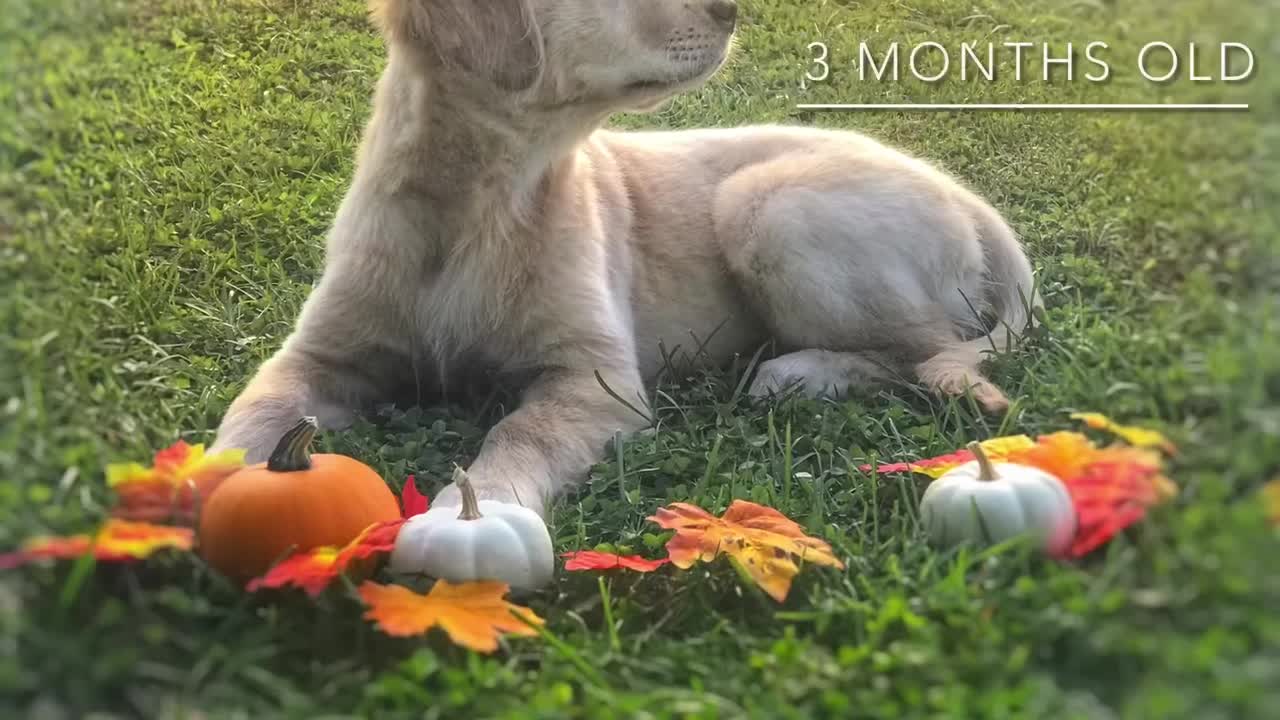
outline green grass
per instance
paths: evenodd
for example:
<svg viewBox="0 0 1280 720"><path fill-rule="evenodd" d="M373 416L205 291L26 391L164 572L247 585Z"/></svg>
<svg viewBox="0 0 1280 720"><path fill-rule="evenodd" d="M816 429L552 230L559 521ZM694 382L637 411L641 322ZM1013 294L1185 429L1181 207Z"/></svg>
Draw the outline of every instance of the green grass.
<svg viewBox="0 0 1280 720"><path fill-rule="evenodd" d="M553 531L560 551L610 543L653 554L661 540L643 518L664 502L684 499L718 512L735 496L771 503L835 545L849 569L805 571L783 607L742 584L728 565L605 579L609 607L595 577L569 574L527 601L548 620L548 640L519 640L495 657L471 656L440 639L387 640L362 621L351 593L334 590L319 600L247 597L187 556L82 573L73 562L0 574L0 716L81 718L91 711L150 717L570 717L1263 718L1280 706L1280 545L1254 500L1257 488L1280 470L1280 72L1272 65L1280 8L1275 1L816 2L748 0L738 57L714 83L654 116L619 118L629 128L786 121L858 128L940 163L992 200L1026 238L1043 280L1048 319L1023 349L994 361L993 375L1018 401L1003 422L909 390L866 395L846 402L755 405L735 394L740 368L708 370L663 386L658 396L660 433L625 444L622 460L599 465L588 488L556 505ZM35 533L80 531L105 513L104 463L142 458L178 437L203 442L248 373L280 343L320 268L323 234L342 194L383 53L358 0L0 0L0 551ZM916 520L920 481L857 472L867 458L918 458L1005 431L1056 431L1076 409L1096 409L1165 429L1184 447L1172 470L1182 496L1084 563L1056 564L1013 550L983 554L929 550ZM825 40L844 63L861 37L879 41L1110 40L1116 69L1111 83L861 84L845 66L825 85L801 91L808 41ZM471 407L433 407L381 418L323 442L366 459L397 484L411 471L434 493L453 461L467 462L492 418ZM796 101L1251 101L1248 114L795 114ZM1255 79L1239 86L1143 83L1130 60L1146 39L1250 42L1259 58Z"/></svg>

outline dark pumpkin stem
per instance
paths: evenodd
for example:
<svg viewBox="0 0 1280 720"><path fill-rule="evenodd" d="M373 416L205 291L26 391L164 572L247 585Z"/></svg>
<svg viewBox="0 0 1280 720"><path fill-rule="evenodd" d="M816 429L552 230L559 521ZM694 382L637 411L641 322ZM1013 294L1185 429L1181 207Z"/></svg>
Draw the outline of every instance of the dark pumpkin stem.
<svg viewBox="0 0 1280 720"><path fill-rule="evenodd" d="M477 499L466 472L460 467L455 465L453 476L453 481L460 491L462 502L462 509L458 517L461 520L471 521L483 517L480 511Z"/></svg>
<svg viewBox="0 0 1280 720"><path fill-rule="evenodd" d="M285 433L268 459L267 469L272 472L292 472L309 470L311 467L309 447L318 429L316 417L304 417L301 421Z"/></svg>
<svg viewBox="0 0 1280 720"><path fill-rule="evenodd" d="M979 442L970 442L967 447L975 457L979 465L979 474L978 479L982 481L993 481L999 478L991 461Z"/></svg>

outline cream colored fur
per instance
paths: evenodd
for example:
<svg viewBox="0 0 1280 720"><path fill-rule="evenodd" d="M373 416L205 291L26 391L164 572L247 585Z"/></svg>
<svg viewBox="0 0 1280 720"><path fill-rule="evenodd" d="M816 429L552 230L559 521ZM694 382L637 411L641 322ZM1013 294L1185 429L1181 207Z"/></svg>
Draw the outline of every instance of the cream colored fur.
<svg viewBox="0 0 1280 720"><path fill-rule="evenodd" d="M762 363L750 392L760 397L793 386L812 394L836 394L853 385L912 375L942 394L970 393L990 411L1006 407L1006 397L978 371L981 349L1010 343L1026 325L1025 300L1032 292L1032 270L1010 228L988 204L933 167L855 133L779 126L627 133L597 129L615 111L649 109L707 79L720 67L731 44L735 6L726 0L375 0L374 12L390 53L359 153L356 174L331 228L323 277L301 311L295 330L227 411L215 445L249 448L251 460L262 459L285 429L306 413L338 428L374 403L481 368L528 379L520 405L492 429L468 473L481 496L524 503L543 514L555 494L583 478L615 431L635 432L646 420L604 391L595 375L642 410L646 384L662 366L661 347L703 345L704 358L719 363L774 339L790 353ZM974 311L999 316L998 331L984 336ZM455 503L456 489L448 488L437 503Z"/></svg>

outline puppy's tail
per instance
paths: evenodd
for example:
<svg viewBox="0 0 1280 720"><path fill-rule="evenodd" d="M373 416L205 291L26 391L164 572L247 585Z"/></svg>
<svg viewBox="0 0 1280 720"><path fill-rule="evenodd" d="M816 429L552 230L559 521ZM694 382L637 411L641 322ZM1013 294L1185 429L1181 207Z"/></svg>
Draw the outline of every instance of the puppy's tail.
<svg viewBox="0 0 1280 720"><path fill-rule="evenodd" d="M983 352L1007 352L1015 346L1029 325L1030 313L1042 303L1034 284L1032 267L1018 239L997 211L979 199L973 211L986 262L986 298L969 298L976 309L988 311L997 318L993 329L975 338L950 344L916 368L918 376L927 385L950 394L961 394L970 389L978 401L992 411L1004 409L1009 404L1002 392L983 377L978 370Z"/></svg>
<svg viewBox="0 0 1280 720"><path fill-rule="evenodd" d="M1029 325L1031 312L1043 305L1035 285L1032 267L1019 240L997 211L980 200L975 215L987 265L987 304L998 320L995 327L988 334L968 342L982 349L1006 352L1013 348Z"/></svg>

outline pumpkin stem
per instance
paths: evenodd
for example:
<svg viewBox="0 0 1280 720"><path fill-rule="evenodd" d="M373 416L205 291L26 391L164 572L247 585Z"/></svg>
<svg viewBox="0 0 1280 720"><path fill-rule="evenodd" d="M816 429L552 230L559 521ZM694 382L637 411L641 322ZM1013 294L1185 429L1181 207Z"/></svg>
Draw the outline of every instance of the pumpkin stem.
<svg viewBox="0 0 1280 720"><path fill-rule="evenodd" d="M466 472L459 466L455 465L452 481L459 489L462 500L462 509L457 519L471 521L483 517L480 511L477 499Z"/></svg>
<svg viewBox="0 0 1280 720"><path fill-rule="evenodd" d="M311 467L309 447L318 429L316 418L308 416L301 419L298 423L285 433L268 459L267 470L274 472L292 472L309 470Z"/></svg>
<svg viewBox="0 0 1280 720"><path fill-rule="evenodd" d="M987 482L999 479L994 466L980 443L976 442L970 442L967 446L977 461L979 466L979 471L978 480Z"/></svg>

